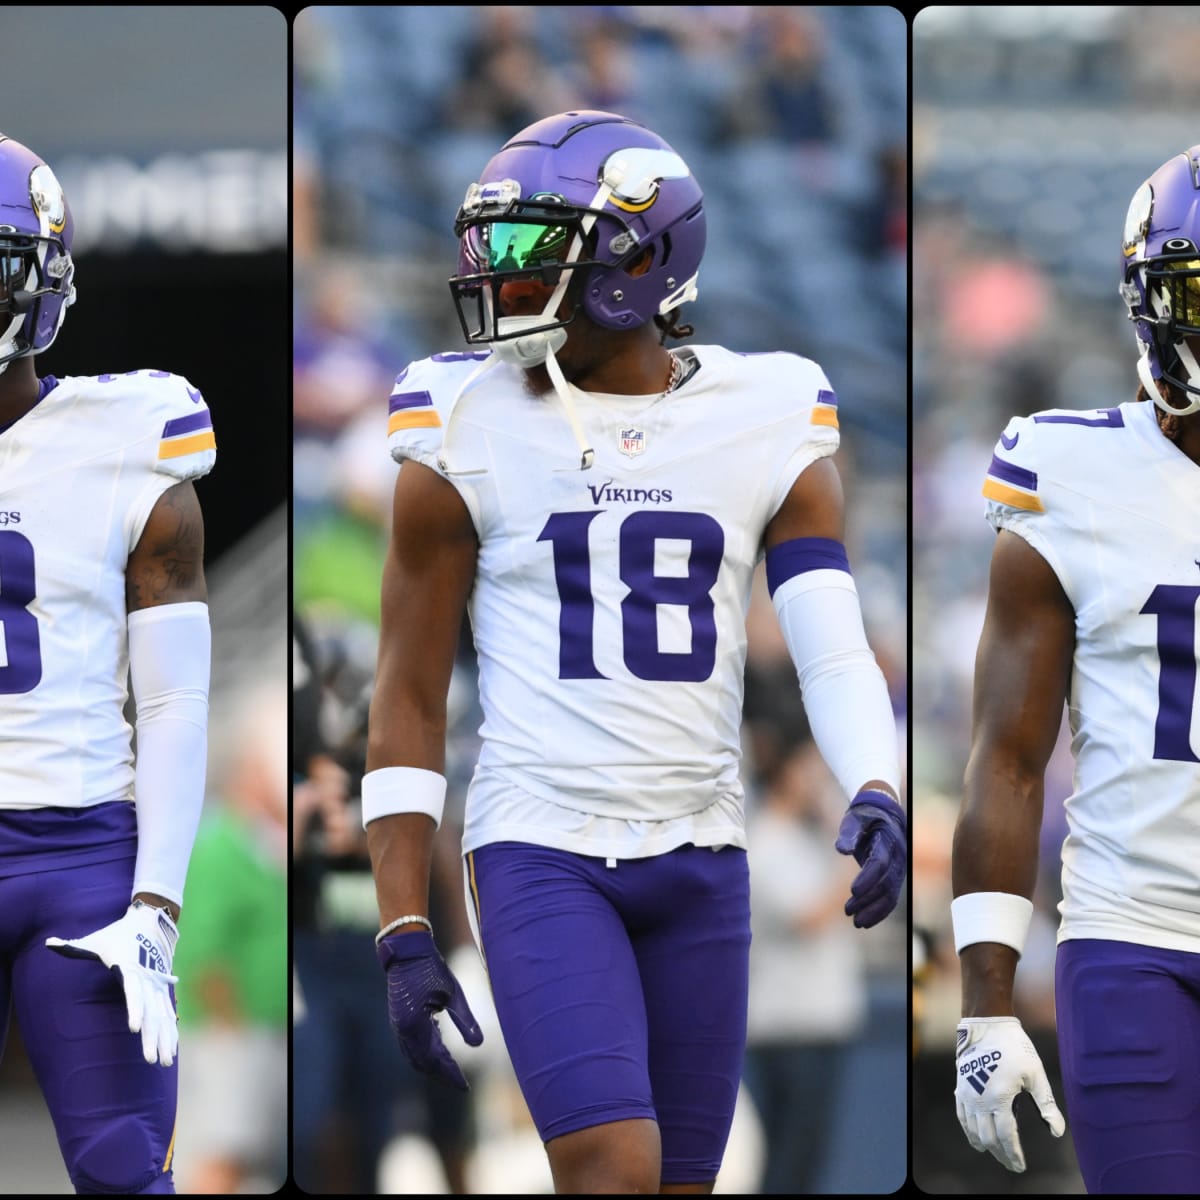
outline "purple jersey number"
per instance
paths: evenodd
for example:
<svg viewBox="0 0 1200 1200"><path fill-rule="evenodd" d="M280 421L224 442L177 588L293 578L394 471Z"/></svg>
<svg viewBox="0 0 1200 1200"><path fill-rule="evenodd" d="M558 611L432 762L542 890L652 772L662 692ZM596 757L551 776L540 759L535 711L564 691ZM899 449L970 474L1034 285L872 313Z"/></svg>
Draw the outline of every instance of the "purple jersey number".
<svg viewBox="0 0 1200 1200"><path fill-rule="evenodd" d="M619 575L629 590L622 603L623 659L631 674L646 681L701 682L709 678L715 666L717 637L714 604L711 594L723 559L724 537L720 524L705 513L636 511L621 523L619 538ZM602 510L552 514L538 539L553 545L555 578L560 600L560 634L559 677L563 679L604 679L594 660L594 613L588 533L591 522ZM691 650L686 652L663 652L658 645L657 605L686 606L691 628ZM656 542L661 539L690 542L687 575L664 576L655 573Z"/></svg>
<svg viewBox="0 0 1200 1200"><path fill-rule="evenodd" d="M1141 611L1158 616L1158 649L1160 661L1159 688L1159 709L1155 727L1154 758L1187 762L1200 761L1191 746L1190 738L1197 679L1196 634L1196 608L1200 587L1180 585L1160 585L1154 589Z"/></svg>
<svg viewBox="0 0 1200 1200"><path fill-rule="evenodd" d="M40 682L42 674L39 631L36 619L28 609L36 594L33 546L26 537L13 531L0 531L0 694L20 694L29 692Z"/></svg>

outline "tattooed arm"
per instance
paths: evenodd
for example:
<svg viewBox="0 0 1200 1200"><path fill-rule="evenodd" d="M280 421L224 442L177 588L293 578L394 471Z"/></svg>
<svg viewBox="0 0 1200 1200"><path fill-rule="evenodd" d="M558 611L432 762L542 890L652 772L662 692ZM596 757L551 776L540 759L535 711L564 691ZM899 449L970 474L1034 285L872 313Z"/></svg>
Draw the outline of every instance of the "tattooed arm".
<svg viewBox="0 0 1200 1200"><path fill-rule="evenodd" d="M192 482L180 482L161 494L126 565L126 606L131 617L131 663L138 710L138 752L136 793L139 831L138 881L165 880L161 885L138 886L133 898L164 908L178 921L183 879L203 796L205 731L210 648L207 611L199 607L208 600L203 567L204 531L200 507ZM165 733L171 744L160 745Z"/></svg>
<svg viewBox="0 0 1200 1200"><path fill-rule="evenodd" d="M160 605L193 601L206 602L207 594L203 568L204 532L202 515L192 482L182 482L171 487L159 498L128 561L126 572L126 605L129 612Z"/></svg>

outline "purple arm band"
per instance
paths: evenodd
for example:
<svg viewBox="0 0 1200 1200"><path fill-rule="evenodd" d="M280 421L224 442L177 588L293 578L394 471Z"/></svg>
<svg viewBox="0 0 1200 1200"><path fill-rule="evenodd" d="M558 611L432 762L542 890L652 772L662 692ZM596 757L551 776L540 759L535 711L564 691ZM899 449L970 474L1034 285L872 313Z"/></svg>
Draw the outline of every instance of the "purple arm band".
<svg viewBox="0 0 1200 1200"><path fill-rule="evenodd" d="M778 587L791 578L806 572L823 569L833 569L851 573L847 555L843 544L833 539L814 537L792 539L770 548L766 554L766 567L769 592L773 596Z"/></svg>

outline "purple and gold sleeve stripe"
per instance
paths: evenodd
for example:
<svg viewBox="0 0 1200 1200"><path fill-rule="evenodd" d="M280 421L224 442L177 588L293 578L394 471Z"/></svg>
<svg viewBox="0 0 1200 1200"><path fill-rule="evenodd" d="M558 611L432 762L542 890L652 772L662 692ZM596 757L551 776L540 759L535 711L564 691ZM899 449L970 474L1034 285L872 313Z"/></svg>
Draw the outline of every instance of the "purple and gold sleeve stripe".
<svg viewBox="0 0 1200 1200"><path fill-rule="evenodd" d="M427 391L417 392L396 392L390 397L388 431L389 435L401 430L417 428L436 428L441 426L440 418L433 406L431 394Z"/></svg>
<svg viewBox="0 0 1200 1200"><path fill-rule="evenodd" d="M767 551L765 560L769 593L773 597L777 589L788 580L804 573L819 570L839 570L850 574L850 567L844 545L837 540L817 537L801 537L777 544Z"/></svg>
<svg viewBox="0 0 1200 1200"><path fill-rule="evenodd" d="M823 389L818 392L817 400L813 407L810 424L827 426L835 429L839 428L836 394L831 390Z"/></svg>
<svg viewBox="0 0 1200 1200"><path fill-rule="evenodd" d="M1037 473L1002 460L998 455L993 455L982 490L984 497L1014 508L1034 512L1045 512L1044 506L1038 494L1038 478Z"/></svg>
<svg viewBox="0 0 1200 1200"><path fill-rule="evenodd" d="M211 415L206 409L182 417L169 420L165 423L161 437L158 455L159 460L176 458L216 448L215 436L212 426Z"/></svg>

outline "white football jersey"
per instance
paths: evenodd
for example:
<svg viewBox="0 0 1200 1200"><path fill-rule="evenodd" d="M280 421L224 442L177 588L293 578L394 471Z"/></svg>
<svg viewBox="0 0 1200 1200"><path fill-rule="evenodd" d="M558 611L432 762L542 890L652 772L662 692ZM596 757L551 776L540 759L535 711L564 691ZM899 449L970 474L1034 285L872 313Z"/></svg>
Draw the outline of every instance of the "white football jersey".
<svg viewBox="0 0 1200 1200"><path fill-rule="evenodd" d="M1197 691L1200 617L1200 469L1160 432L1152 403L1142 402L1096 411L1054 410L1012 420L998 441L984 487L989 523L1022 536L1051 565L1076 613L1076 640L1068 713L1075 764L1074 791L1066 804L1069 832L1063 848L1060 939L1101 938L1200 952L1200 698Z"/></svg>
<svg viewBox="0 0 1200 1200"><path fill-rule="evenodd" d="M144 369L126 374L61 378L31 411L0 433L0 808L81 807L134 797L131 730L124 717L128 669L125 573L127 561L159 496L174 484L207 474L216 458L211 416L199 392L183 377Z"/></svg>
<svg viewBox="0 0 1200 1200"><path fill-rule="evenodd" d="M765 529L805 466L838 448L836 397L819 365L790 354L737 355L716 345L681 349L686 369L682 384L665 396L627 397L578 393L578 418L596 454L591 469L580 470L580 453L558 394L531 396L518 369L479 354L438 355L412 365L399 377L391 398L389 446L396 461L411 458L447 475L465 498L481 548L469 609L479 660L484 746L468 800L465 850L504 836L545 843L549 807L611 823L682 822L724 801L732 823L740 826L742 791L739 776L746 609ZM647 834L639 853L662 850ZM566 848L580 847L582 838L557 838ZM540 801L524 808L512 796Z"/></svg>

